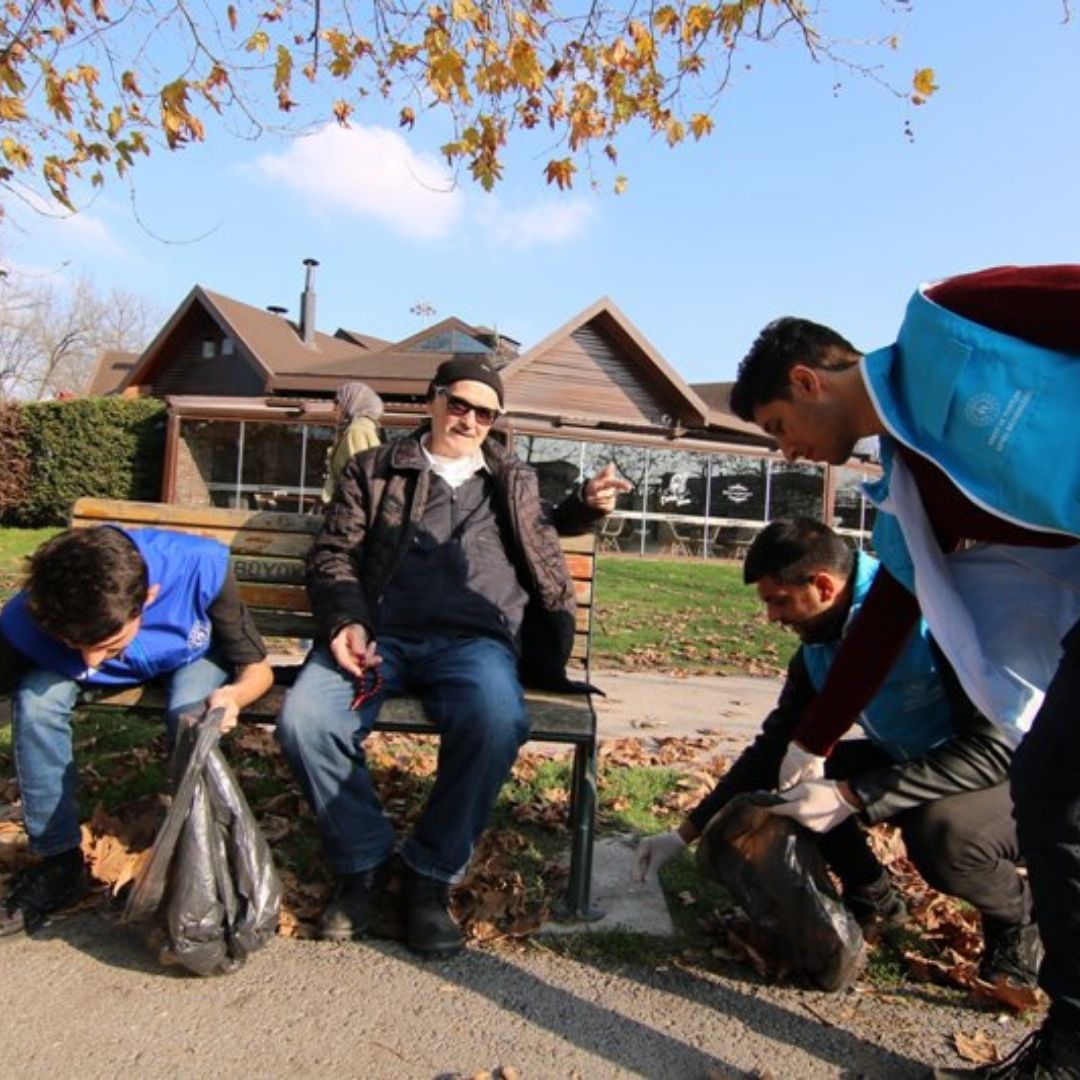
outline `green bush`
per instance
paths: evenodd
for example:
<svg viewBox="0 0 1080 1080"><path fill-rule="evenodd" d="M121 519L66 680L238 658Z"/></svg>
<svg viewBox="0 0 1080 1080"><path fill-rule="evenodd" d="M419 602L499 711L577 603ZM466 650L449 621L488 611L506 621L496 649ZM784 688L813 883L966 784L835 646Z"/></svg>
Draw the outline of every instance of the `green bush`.
<svg viewBox="0 0 1080 1080"><path fill-rule="evenodd" d="M66 524L72 503L81 496L155 500L160 497L166 414L164 403L151 399L89 398L66 401L29 403L19 406L24 454L29 463L29 476L21 499L10 507L0 502L0 520L9 525L35 527ZM7 448L0 429L0 450L7 461Z"/></svg>
<svg viewBox="0 0 1080 1080"><path fill-rule="evenodd" d="M28 449L26 443L26 428L20 406L10 402L0 402L0 460L4 463L0 471L0 521L13 508L19 506L28 495L30 473Z"/></svg>

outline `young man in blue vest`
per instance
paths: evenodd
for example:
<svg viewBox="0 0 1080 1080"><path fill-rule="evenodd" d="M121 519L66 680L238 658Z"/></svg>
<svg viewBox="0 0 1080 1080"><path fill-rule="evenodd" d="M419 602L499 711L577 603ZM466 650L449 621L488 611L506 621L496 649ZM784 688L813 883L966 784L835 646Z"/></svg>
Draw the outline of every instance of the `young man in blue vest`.
<svg viewBox="0 0 1080 1080"><path fill-rule="evenodd" d="M1013 749L999 730L974 710L957 686L920 623L888 677L859 718L865 739L842 741L832 757L811 809L793 792L792 805L779 808L821 833L821 850L841 883L843 901L864 928L897 926L908 920L906 906L868 844L862 825L889 821L900 828L910 857L928 884L972 903L982 918L985 947L979 970L980 978L1033 986L1040 950L1027 887L1017 871L1018 846L1006 779ZM879 567L875 558L853 550L822 522L803 518L774 521L756 537L744 562L744 582L754 585L771 621L783 623L801 638L780 697L755 741L675 831L642 839L636 852L639 881L698 838L712 817L737 794L777 788L780 767L793 733L823 682L852 618L861 608Z"/></svg>
<svg viewBox="0 0 1080 1080"><path fill-rule="evenodd" d="M224 709L223 731L235 726L238 712L267 691L273 679L264 644L239 596L225 546L205 538L149 528L130 530L104 526L63 532L40 547L30 559L26 586L0 610L0 694L11 694L15 758L29 847L42 859L14 880L0 906L0 936L39 929L51 914L79 902L87 888L76 805L71 720L79 693L84 687L119 687L162 678L169 688L165 720L171 742L181 713L202 707Z"/></svg>
<svg viewBox="0 0 1080 1080"><path fill-rule="evenodd" d="M922 612L971 700L1018 743L1011 774L1014 811L1045 953L1038 980L1052 1002L1044 1025L1004 1063L960 1075L1008 1077L1080 1077L1080 723L1080 452L1076 410L1080 395L1080 265L1003 267L957 277L920 289L912 299L896 342L865 357L835 331L806 320L783 317L765 328L742 363L731 398L734 411L772 434L786 456L842 464L863 437L880 438L884 476L867 490L879 507L873 540L884 565L813 705L807 710L781 767L782 782L816 781L837 740L873 695Z"/></svg>

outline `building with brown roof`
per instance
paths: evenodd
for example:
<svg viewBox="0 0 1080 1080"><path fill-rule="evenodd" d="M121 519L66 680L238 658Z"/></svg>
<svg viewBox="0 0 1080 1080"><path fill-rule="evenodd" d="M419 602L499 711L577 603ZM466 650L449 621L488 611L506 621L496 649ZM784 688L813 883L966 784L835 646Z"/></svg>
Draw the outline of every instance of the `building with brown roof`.
<svg viewBox="0 0 1080 1080"><path fill-rule="evenodd" d="M308 260L297 320L288 319L281 309L263 310L195 285L138 360L104 359L95 371L89 392L158 396L168 401L169 415L163 498L187 503L309 509L317 505L327 450L333 437L333 397L342 382L359 379L371 385L387 402L383 423L392 435L414 427L423 414L427 388L438 364L456 352L480 352L497 358L505 386L507 416L499 423L521 456L538 468L545 494L557 499L609 459L636 485L608 526L604 545L612 549L702 554L741 549L746 536L772 517L801 513L821 516L828 504L843 527L862 533L868 525L868 511L855 485L859 472L783 461L760 429L733 416L727 405L730 383L687 384L611 300L601 298L523 352L515 340L453 316L397 342L350 330L322 333L315 326L314 260Z"/></svg>

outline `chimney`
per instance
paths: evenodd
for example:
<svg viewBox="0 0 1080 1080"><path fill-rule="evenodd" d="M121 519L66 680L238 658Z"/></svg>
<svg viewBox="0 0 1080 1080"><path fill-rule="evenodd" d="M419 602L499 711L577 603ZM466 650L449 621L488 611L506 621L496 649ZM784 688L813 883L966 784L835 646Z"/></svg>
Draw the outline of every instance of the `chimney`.
<svg viewBox="0 0 1080 1080"><path fill-rule="evenodd" d="M306 346L314 344L315 326L315 294L313 286L314 276L314 269L319 265L318 261L312 258L303 259L303 264L306 268L305 284L300 303L300 314L299 327L301 339Z"/></svg>

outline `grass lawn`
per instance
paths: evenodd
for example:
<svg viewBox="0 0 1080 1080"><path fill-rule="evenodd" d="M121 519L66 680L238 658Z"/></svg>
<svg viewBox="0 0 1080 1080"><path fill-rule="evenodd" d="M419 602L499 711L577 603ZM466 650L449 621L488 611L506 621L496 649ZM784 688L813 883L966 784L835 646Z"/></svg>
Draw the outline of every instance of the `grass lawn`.
<svg viewBox="0 0 1080 1080"><path fill-rule="evenodd" d="M26 529L0 528L0 602L16 590L24 569L23 560L28 556L43 542L61 530L54 528Z"/></svg>
<svg viewBox="0 0 1080 1080"><path fill-rule="evenodd" d="M754 588L742 584L742 565L733 561L647 558L601 555L597 573L593 652L593 662L597 667L612 666L635 670L661 669L696 673L739 674L775 674L783 671L797 644L794 635L768 622Z"/></svg>

